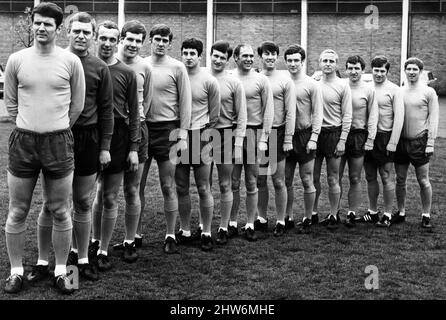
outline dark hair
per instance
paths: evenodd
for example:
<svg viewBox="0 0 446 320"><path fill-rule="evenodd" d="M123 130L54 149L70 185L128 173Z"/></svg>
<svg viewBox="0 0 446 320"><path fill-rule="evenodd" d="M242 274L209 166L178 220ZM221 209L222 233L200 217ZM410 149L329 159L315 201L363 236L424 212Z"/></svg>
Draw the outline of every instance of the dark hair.
<svg viewBox="0 0 446 320"><path fill-rule="evenodd" d="M110 20L108 20L101 22L98 26L98 31L100 27L103 27L107 29L116 29L119 33L119 28L117 24L114 22Z"/></svg>
<svg viewBox="0 0 446 320"><path fill-rule="evenodd" d="M279 47L273 42L269 41L265 41L257 48L257 52L259 56L262 56L263 52L267 52L266 51L273 53L276 52L278 56L279 54Z"/></svg>
<svg viewBox="0 0 446 320"><path fill-rule="evenodd" d="M147 34L147 31L144 25L140 21L136 20L129 20L131 21L126 22L122 28L121 33L121 38L125 38L126 37L126 33L129 32L137 34L142 34L142 42L144 42Z"/></svg>
<svg viewBox="0 0 446 320"><path fill-rule="evenodd" d="M38 14L43 16L46 17L54 18L56 25L56 27L58 27L62 24L63 18L63 10L57 5L51 2L41 2L41 3L34 7L31 14L32 16L32 20L34 23L34 18L35 14Z"/></svg>
<svg viewBox="0 0 446 320"><path fill-rule="evenodd" d="M189 38L187 39L186 39L182 42L181 51L183 51L183 49L196 49L199 57L200 57L203 51L203 43L201 40L194 38Z"/></svg>
<svg viewBox="0 0 446 320"><path fill-rule="evenodd" d="M234 50L233 55L234 58L239 57L241 48L244 47L252 47L248 44L239 44L239 46L238 44Z"/></svg>
<svg viewBox="0 0 446 320"><path fill-rule="evenodd" d="M390 64L386 56L382 55L377 55L379 56L375 56L371 61L371 67L374 68L376 67L379 68L384 66L388 72L390 68Z"/></svg>
<svg viewBox="0 0 446 320"><path fill-rule="evenodd" d="M414 64L418 66L421 72L422 69L423 71L424 65L424 64L422 60L416 57L411 57L407 59L404 65L404 69L406 69L407 65L410 64Z"/></svg>
<svg viewBox="0 0 446 320"><path fill-rule="evenodd" d="M347 69L347 63L354 64L360 63L361 69L364 70L365 68L365 62L359 55L355 55L353 56L349 56L346 61L346 63L345 65Z"/></svg>
<svg viewBox="0 0 446 320"><path fill-rule="evenodd" d="M233 52L233 50L230 46L229 42L221 40L219 40L214 43L211 48L211 56L213 51L214 50L219 51L223 53L227 54L228 59L232 56Z"/></svg>
<svg viewBox="0 0 446 320"><path fill-rule="evenodd" d="M302 63L306 58L306 54L305 51L300 45L294 44L292 45L291 45L286 49L284 53L284 58L286 62L287 56L288 55L290 55L298 53L301 55L301 59Z"/></svg>
<svg viewBox="0 0 446 320"><path fill-rule="evenodd" d="M75 14L68 20L68 28L67 26L68 32L71 30L72 24L75 20L76 21L84 23L91 23L92 27L93 33L95 33L97 29L96 21L95 20L89 13L85 12L79 12Z"/></svg>
<svg viewBox="0 0 446 320"><path fill-rule="evenodd" d="M157 24L150 30L149 37L151 38L155 35L162 35L160 36L164 37L168 36L169 37L169 41L172 41L173 35L172 31L171 30L167 25L163 24Z"/></svg>

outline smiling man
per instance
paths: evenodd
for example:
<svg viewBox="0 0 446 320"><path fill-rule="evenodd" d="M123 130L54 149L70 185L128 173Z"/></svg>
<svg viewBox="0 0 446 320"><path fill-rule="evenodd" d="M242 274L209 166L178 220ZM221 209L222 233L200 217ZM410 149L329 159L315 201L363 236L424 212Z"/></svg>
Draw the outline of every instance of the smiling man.
<svg viewBox="0 0 446 320"><path fill-rule="evenodd" d="M331 229L336 228L339 221L339 216L337 213L340 199L339 172L339 168L341 157L345 152L345 144L350 130L352 119L352 104L351 91L347 82L337 77L336 73L338 61L338 55L334 50L326 49L320 54L319 63L323 74L320 83L323 100L323 119L321 132L319 136L314 171L314 182L316 189L316 193L315 202L313 210L317 213L319 197L321 192L320 176L323 160L326 159L328 190L328 195L330 207L330 212L326 219L322 220L321 223Z"/></svg>
<svg viewBox="0 0 446 320"><path fill-rule="evenodd" d="M23 289L25 280L22 259L25 242L26 218L29 212L33 193L40 172L42 172L42 189L51 217L47 224L52 226L52 239L55 255L54 285L61 293L68 294L74 291L67 276L66 263L72 236L72 222L69 210L69 198L72 190L74 163L74 139L70 128L76 121L84 108L85 92L85 80L82 64L78 57L69 51L56 46L56 38L60 34L63 17L63 10L53 3L43 3L35 6L32 12L32 28L34 36L34 45L13 54L9 57L5 74L5 102L7 110L16 123L16 127L11 134L9 142L8 165L9 210L5 227L6 245L11 266L10 276L6 280L4 290L8 293L17 293ZM51 236L41 240L48 242L48 248Z"/></svg>
<svg viewBox="0 0 446 320"><path fill-rule="evenodd" d="M235 163L232 175L233 204L228 229L228 237L238 236L237 219L240 201L240 180L243 167L245 172L247 222L245 228L245 238L249 241L256 241L257 239L254 228L254 223L257 210L258 197L257 180L259 169L259 163L258 159L259 151L263 152L267 150L267 146L268 138L271 132L274 118L274 101L270 83L266 77L252 69L254 58L254 52L251 46L246 44L240 44L235 49L233 53L237 68L234 74L241 82L245 92L247 107L247 132L243 147L243 163ZM261 132L260 137L257 131Z"/></svg>
<svg viewBox="0 0 446 320"><path fill-rule="evenodd" d="M276 65L279 54L279 47L273 42L267 41L262 43L257 50L263 65L262 73L268 78L272 89L274 102L274 113L273 128L277 137L275 143L270 143L268 151L277 153L275 159L271 159L268 164L262 164L261 167L274 166L277 168L271 176L275 192L275 200L277 220L273 232L274 237L279 237L283 235L285 231L285 219L287 199L287 193L285 181L285 163L286 155L293 147L292 141L295 129L296 113L296 97L294 84L286 72L276 70ZM267 231L268 224L267 213L269 198L269 191L267 181L268 174L259 174L257 184L259 194L257 207L258 211L258 218L254 225L256 230Z"/></svg>
<svg viewBox="0 0 446 320"><path fill-rule="evenodd" d="M140 115L138 103L137 78L135 72L122 62L116 58L115 54L118 43L120 32L115 22L105 21L98 26L98 57L108 65L113 83L114 129L110 147L111 159L110 165L105 168L99 176L98 181L96 195L93 206L93 237L90 249L92 256L97 255L97 266L100 272L110 270L113 266L108 257L108 248L114 229L118 213L118 194L124 175L131 176L130 181L137 174L139 165L138 154L141 133L140 124ZM126 253L123 258L128 262L133 262L137 258L134 246L127 243ZM136 206L140 203L133 196L132 202L126 199L128 203ZM133 241L135 236L130 234L128 240ZM136 209L130 214L138 216Z"/></svg>
<svg viewBox="0 0 446 320"><path fill-rule="evenodd" d="M123 186L126 205L125 210L125 237L123 243L113 246L114 250L123 250L123 260L131 263L136 261L138 257L136 248L142 246L142 240L141 236L135 237L141 210L141 202L139 193L140 183L145 162L148 158L148 129L145 120L150 104L150 100L152 96L152 90L151 67L139 54L145 40L147 33L145 26L140 22L136 20L132 20L125 23L121 30L120 41L118 48L118 58L135 72L137 79L138 103L140 119L141 137L138 152L138 159L139 163L138 170L134 172L130 171L125 171Z"/></svg>
<svg viewBox="0 0 446 320"><path fill-rule="evenodd" d="M109 151L113 128L112 82L107 65L100 59L90 54L88 50L91 46L97 32L95 20L86 12L79 12L71 17L68 23L68 34L70 42L68 50L77 55L81 60L85 75L86 91L84 109L72 129L74 140L74 154L75 166L73 182L73 232L72 247L68 258L67 265L77 265L81 277L88 280L98 280L97 270L88 258L88 247L91 229L91 194L94 189L97 173L108 165L111 159ZM39 255L37 265L33 267L32 273L27 278L32 282L36 282L48 277L49 242L45 239L50 239L52 230L52 218L48 208L48 204L45 197L45 201L38 219L38 235Z"/></svg>
<svg viewBox="0 0 446 320"><path fill-rule="evenodd" d="M422 211L421 227L428 230L432 229L432 225L430 221L430 213L432 201L432 188L429 177L429 163L434 151L434 144L437 134L439 118L439 106L438 97L434 89L426 85L420 81L420 75L424 67L424 63L419 59L415 57L410 57L404 64L405 72L409 83L402 88L405 114L403 127L400 140L398 144L395 156L395 169L397 177L396 191L396 195L399 214L405 216L406 184L408 170L410 163L414 166L417 179L420 187L420 191Z"/></svg>
<svg viewBox="0 0 446 320"><path fill-rule="evenodd" d="M164 200L164 211L166 219L166 234L163 249L165 253L169 254L178 252L175 236L175 226L178 213L178 201L175 186L175 176L176 162L171 160L171 156L178 151L184 152L187 148L187 136L191 121L191 87L185 65L168 55L173 37L173 33L167 25L157 24L151 30L149 34L151 46L151 56L144 59L152 66L153 88L153 95L146 120L149 130L149 158L145 164L140 186L141 212L143 212L145 203L144 198L144 191L151 162L153 157L157 161L161 188ZM139 234L141 229L141 214L138 232Z"/></svg>
<svg viewBox="0 0 446 320"><path fill-rule="evenodd" d="M345 152L341 159L339 174L339 178L342 198L342 180L346 164L348 164L349 183L348 198L348 211L345 223L346 227L354 227L356 219L356 212L361 202L361 174L363 166L365 152L373 149L374 141L376 135L378 118L378 106L376 100L374 88L362 81L362 74L365 68L365 62L360 56L356 55L348 57L346 64L346 72L349 77L349 84L352 95L352 123L350 131L347 138Z"/></svg>

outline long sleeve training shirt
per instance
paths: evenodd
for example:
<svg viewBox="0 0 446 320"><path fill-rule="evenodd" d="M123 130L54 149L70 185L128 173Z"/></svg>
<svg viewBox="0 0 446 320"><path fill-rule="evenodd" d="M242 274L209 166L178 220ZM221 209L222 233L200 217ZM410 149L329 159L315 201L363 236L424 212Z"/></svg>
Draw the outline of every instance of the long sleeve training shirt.
<svg viewBox="0 0 446 320"><path fill-rule="evenodd" d="M312 126L312 134L310 140L317 142L319 134L321 129L323 117L323 104L322 93L319 84L319 82L304 74L301 78L294 80L296 95L297 106L296 115L296 130L304 130Z"/></svg>
<svg viewBox="0 0 446 320"><path fill-rule="evenodd" d="M218 82L220 90L221 102L220 116L219 116L217 124L215 128L231 128L234 124L236 125L235 134L236 137L245 137L246 133L247 118L246 99L245 93L241 82L236 78L225 71L224 71L215 76Z"/></svg>
<svg viewBox="0 0 446 320"><path fill-rule="evenodd" d="M192 90L192 101L191 124L191 129L194 130L204 128L208 126L212 128L215 127L219 117L220 111L220 89L217 80L204 69L199 67L197 71L195 69L193 74L189 74L189 78Z"/></svg>
<svg viewBox="0 0 446 320"><path fill-rule="evenodd" d="M324 77L320 81L320 86L322 91L323 101L323 120L322 127L342 126L342 132L339 140L346 140L351 127L352 117L352 104L351 91L347 81L346 80L335 77L327 81Z"/></svg>
<svg viewBox="0 0 446 320"><path fill-rule="evenodd" d="M83 68L80 59L74 54L56 46L52 52L47 54L39 54L35 47L26 48L11 55L7 63L5 75L5 104L9 115L16 119L16 127L40 133L51 132L66 129L73 125L84 108L85 92L85 80Z"/></svg>
<svg viewBox="0 0 446 320"><path fill-rule="evenodd" d="M350 87L352 95L352 122L351 129L368 129L368 140L374 141L376 134L377 130L377 126L379 114L377 102L374 87L362 81L358 81L358 83L350 83Z"/></svg>
<svg viewBox="0 0 446 320"><path fill-rule="evenodd" d="M434 146L435 138L437 137L437 133L439 120L439 106L438 97L434 89L424 84L417 84L415 87L405 86L402 89L405 110L404 123L402 131L402 137L410 139L417 138L427 130L428 134L427 146Z"/></svg>
<svg viewBox="0 0 446 320"><path fill-rule="evenodd" d="M296 118L296 96L294 83L289 77L287 71L274 70L271 74L268 74L264 71L262 72L268 79L272 88L274 104L274 113L273 128L277 128L285 124L285 142L292 142L292 136L294 135Z"/></svg>
<svg viewBox="0 0 446 320"><path fill-rule="evenodd" d="M79 126L87 126L97 124L98 126L100 138L100 150L109 150L113 132L114 119L113 110L113 85L109 69L105 62L94 56L89 54L84 57L80 57L83 67L85 75L86 89L84 109L75 124Z"/></svg>
<svg viewBox="0 0 446 320"><path fill-rule="evenodd" d="M246 95L247 111L247 126L256 126L263 125L262 135L259 141L266 142L271 131L274 118L274 105L272 89L266 76L260 74L253 70L252 70L247 74L240 74L236 69L233 74L241 81Z"/></svg>
<svg viewBox="0 0 446 320"><path fill-rule="evenodd" d="M391 136L388 144L396 148L399 140L404 120L404 105L400 87L386 79L383 83L374 85L379 111L378 125L377 127L378 131L387 132L392 131Z"/></svg>
<svg viewBox="0 0 446 320"><path fill-rule="evenodd" d="M140 117L138 105L137 83L136 74L130 68L120 61L115 64L108 66L111 74L113 85L113 95L114 115L115 119L125 119L129 126L129 135L130 151L137 151L139 146L140 136Z"/></svg>
<svg viewBox="0 0 446 320"><path fill-rule="evenodd" d="M180 130L177 138L185 139L187 136L187 132L190 128L191 118L191 106L192 102L190 81L184 64L179 61L168 56L161 61L154 62L151 56L144 59L152 66L153 90L153 94L147 118L147 122L175 121L180 120Z"/></svg>

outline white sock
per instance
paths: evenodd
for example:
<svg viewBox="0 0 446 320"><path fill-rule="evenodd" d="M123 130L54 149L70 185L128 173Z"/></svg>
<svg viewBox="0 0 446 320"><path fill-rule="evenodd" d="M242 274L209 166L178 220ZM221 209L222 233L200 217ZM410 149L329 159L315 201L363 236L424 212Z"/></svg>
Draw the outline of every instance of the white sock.
<svg viewBox="0 0 446 320"><path fill-rule="evenodd" d="M233 226L233 227L237 228L237 221L229 221L229 226Z"/></svg>
<svg viewBox="0 0 446 320"><path fill-rule="evenodd" d="M131 244L135 241L133 240L125 240L124 239L123 244L128 243L126 244Z"/></svg>
<svg viewBox="0 0 446 320"><path fill-rule="evenodd" d="M200 235L205 236L211 236L211 232L202 232L202 234Z"/></svg>
<svg viewBox="0 0 446 320"><path fill-rule="evenodd" d="M43 260L38 259L37 264L37 265L48 266L49 263L47 262L49 261Z"/></svg>
<svg viewBox="0 0 446 320"><path fill-rule="evenodd" d="M71 251L77 254L78 253L78 249L75 248L71 248Z"/></svg>
<svg viewBox="0 0 446 320"><path fill-rule="evenodd" d="M391 213L385 212L384 211L384 215L388 217L390 219L392 217Z"/></svg>
<svg viewBox="0 0 446 320"><path fill-rule="evenodd" d="M405 216L405 211L400 211L399 214L401 216Z"/></svg>
<svg viewBox="0 0 446 320"><path fill-rule="evenodd" d="M142 237L142 233L141 235L139 234L135 234L135 238L141 239Z"/></svg>
<svg viewBox="0 0 446 320"><path fill-rule="evenodd" d="M166 234L165 239L167 239L169 237L173 238L174 239L175 239L175 235L173 234Z"/></svg>
<svg viewBox="0 0 446 320"><path fill-rule="evenodd" d="M85 258L78 259L78 264L88 264L89 262L88 258L89 257Z"/></svg>
<svg viewBox="0 0 446 320"><path fill-rule="evenodd" d="M266 223L267 223L267 220L264 218L260 216L259 215L257 219L261 222L259 223L263 223L261 224Z"/></svg>
<svg viewBox="0 0 446 320"><path fill-rule="evenodd" d="M283 220L277 220L277 224L281 224L283 227L285 225L285 221Z"/></svg>
<svg viewBox="0 0 446 320"><path fill-rule="evenodd" d="M203 225L201 222L199 225L199 229L202 230L203 230Z"/></svg>
<svg viewBox="0 0 446 320"><path fill-rule="evenodd" d="M254 230L254 224L252 223L246 223L245 228L245 230L249 228L253 230Z"/></svg>
<svg viewBox="0 0 446 320"><path fill-rule="evenodd" d="M60 275L66 274L67 273L67 269L65 264L63 265L56 265L55 268L54 273L55 277L59 276Z"/></svg>
<svg viewBox="0 0 446 320"><path fill-rule="evenodd" d="M368 209L368 213L372 215L377 214L377 211L374 211L370 209Z"/></svg>
<svg viewBox="0 0 446 320"><path fill-rule="evenodd" d="M312 215L317 215L318 213L314 211L313 210Z"/></svg>
<svg viewBox="0 0 446 320"><path fill-rule="evenodd" d="M92 238L91 241L94 242L99 241L99 245L100 245L100 241L101 240L97 239Z"/></svg>
<svg viewBox="0 0 446 320"><path fill-rule="evenodd" d="M349 209L348 214L348 215L351 214L355 215L355 212L354 211L350 211Z"/></svg>
<svg viewBox="0 0 446 320"><path fill-rule="evenodd" d="M425 217L430 218L430 213L422 213L422 217Z"/></svg>
<svg viewBox="0 0 446 320"><path fill-rule="evenodd" d="M180 231L182 231L182 235L186 237L190 237L191 235L191 231L189 230L186 231L186 230L180 228Z"/></svg>
<svg viewBox="0 0 446 320"><path fill-rule="evenodd" d="M108 252L105 250L98 250L97 252L97 256L98 255L102 254L106 256L108 255Z"/></svg>
<svg viewBox="0 0 446 320"><path fill-rule="evenodd" d="M17 267L15 268L11 268L10 275L19 274L17 275L23 276L24 274L24 268L22 267Z"/></svg>
<svg viewBox="0 0 446 320"><path fill-rule="evenodd" d="M223 227L219 227L219 231L222 230L227 232L228 230L228 229Z"/></svg>

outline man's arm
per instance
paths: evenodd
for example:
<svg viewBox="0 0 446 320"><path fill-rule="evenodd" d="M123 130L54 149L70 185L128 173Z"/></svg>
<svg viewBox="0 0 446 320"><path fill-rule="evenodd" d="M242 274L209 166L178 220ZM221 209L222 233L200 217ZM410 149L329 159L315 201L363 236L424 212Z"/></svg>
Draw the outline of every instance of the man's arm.
<svg viewBox="0 0 446 320"><path fill-rule="evenodd" d="M84 107L85 99L85 92L86 88L84 70L80 60L77 56L73 61L72 66L72 72L70 80L71 96L71 100L69 110L70 127L72 127L82 112Z"/></svg>
<svg viewBox="0 0 446 320"><path fill-rule="evenodd" d="M235 131L235 146L243 146L243 140L246 135L247 117L247 110L246 97L244 89L241 83L237 82L235 87L234 94L234 100L235 108L237 115L237 123Z"/></svg>
<svg viewBox="0 0 446 320"><path fill-rule="evenodd" d="M109 150L112 137L113 133L114 124L113 103L113 88L111 76L108 67L104 67L101 71L101 78L96 97L96 99L98 110L98 119L100 131L100 150Z"/></svg>
<svg viewBox="0 0 446 320"><path fill-rule="evenodd" d="M437 136L438 125L439 121L439 107L438 96L432 88L429 88L428 93L428 111L429 113L427 121L428 123L428 134L427 147L434 147L435 140Z"/></svg>
<svg viewBox="0 0 446 320"><path fill-rule="evenodd" d="M387 146L387 150L392 152L396 151L397 144L398 144L403 126L405 110L403 97L401 88L396 88L393 94L393 115L394 113L393 126L391 136Z"/></svg>
<svg viewBox="0 0 446 320"><path fill-rule="evenodd" d="M187 133L190 128L191 123L191 119L192 97L191 88L189 78L186 69L184 65L179 65L177 72L177 82L178 95L180 118L180 129L178 134L178 138L182 140L187 140Z"/></svg>
<svg viewBox="0 0 446 320"><path fill-rule="evenodd" d="M312 133L310 139L310 141L317 143L318 137L321 130L323 119L323 100L322 91L318 83L314 83L311 89L311 112L312 118L311 116L312 126Z"/></svg>
<svg viewBox="0 0 446 320"><path fill-rule="evenodd" d="M342 124L342 132L340 138L340 140L346 141L348 135L351 127L352 119L352 99L351 90L348 84L345 84L341 102Z"/></svg>
<svg viewBox="0 0 446 320"><path fill-rule="evenodd" d="M212 128L217 124L219 118L221 106L221 98L220 91L218 83L216 79L212 77L210 82L209 80L208 96L209 116L209 127Z"/></svg>
<svg viewBox="0 0 446 320"><path fill-rule="evenodd" d="M145 74L145 77L143 89L143 111L145 116L146 116L149 110L151 102L153 95L153 87L152 70L149 64L147 62L146 64L147 66Z"/></svg>
<svg viewBox="0 0 446 320"><path fill-rule="evenodd" d="M261 88L262 86L261 97L261 107L263 111L263 127L262 134L260 138L260 142L266 143L271 132L274 118L274 101L272 89L270 85L269 81L266 76L262 76L262 80Z"/></svg>
<svg viewBox="0 0 446 320"><path fill-rule="evenodd" d="M292 143L292 139L294 134L296 121L296 95L294 82L289 78L285 85L284 95L285 111L285 134L284 143Z"/></svg>
<svg viewBox="0 0 446 320"><path fill-rule="evenodd" d="M18 62L13 58L16 56L10 56L6 65L5 75L4 90L4 99L7 111L10 116L15 122L18 112L18 83L16 63Z"/></svg>
<svg viewBox="0 0 446 320"><path fill-rule="evenodd" d="M130 72L128 78L126 96L128 106L129 116L129 133L130 147L130 151L136 151L138 150L141 137L140 136L140 118L138 102L137 80L135 72Z"/></svg>
<svg viewBox="0 0 446 320"><path fill-rule="evenodd" d="M369 89L367 109L368 117L367 129L368 131L368 138L366 144L366 146L370 148L369 150L373 149L374 140L376 136L378 120L379 118L379 111L376 97L376 93L374 89L375 88L370 87Z"/></svg>

